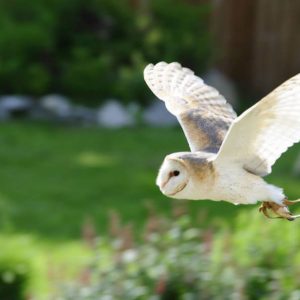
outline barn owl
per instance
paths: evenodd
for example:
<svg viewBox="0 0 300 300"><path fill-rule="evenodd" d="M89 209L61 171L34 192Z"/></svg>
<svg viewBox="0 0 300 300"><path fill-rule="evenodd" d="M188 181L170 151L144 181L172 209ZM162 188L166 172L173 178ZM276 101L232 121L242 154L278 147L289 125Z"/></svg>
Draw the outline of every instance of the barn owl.
<svg viewBox="0 0 300 300"><path fill-rule="evenodd" d="M258 201L262 202L259 210L269 217L269 211L273 211L277 217L292 220L296 219L299 215L292 215L288 207L300 200L290 201L285 195L282 189L266 182L262 177L271 173L271 167L280 156L289 147L300 140L300 74L293 77L281 85L238 117L232 108L217 90L207 85L189 69L183 67L178 63L159 62L155 65L149 64L144 71L144 78L147 84L154 94L164 102L168 111L177 117L187 139L191 152L178 152L166 156L159 171L156 182L163 194L171 198L196 200L207 199L218 201L224 200L236 204L254 204Z"/></svg>

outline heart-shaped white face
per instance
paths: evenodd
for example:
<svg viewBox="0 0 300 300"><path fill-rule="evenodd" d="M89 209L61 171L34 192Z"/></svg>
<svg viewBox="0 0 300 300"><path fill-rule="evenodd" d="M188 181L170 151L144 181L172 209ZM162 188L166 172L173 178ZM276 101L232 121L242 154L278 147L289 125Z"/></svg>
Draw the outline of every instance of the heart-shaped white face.
<svg viewBox="0 0 300 300"><path fill-rule="evenodd" d="M183 162L178 159L171 158L167 156L164 161L159 171L156 181L156 183L159 187L162 193L167 196L177 198L176 195L183 190L184 190L188 183L189 179L189 175L186 167Z"/></svg>

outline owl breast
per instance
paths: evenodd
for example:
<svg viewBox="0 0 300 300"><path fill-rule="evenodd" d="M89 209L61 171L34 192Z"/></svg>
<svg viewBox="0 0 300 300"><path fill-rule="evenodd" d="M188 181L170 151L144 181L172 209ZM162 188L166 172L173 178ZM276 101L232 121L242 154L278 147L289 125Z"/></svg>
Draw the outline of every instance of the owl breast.
<svg viewBox="0 0 300 300"><path fill-rule="evenodd" d="M280 203L284 197L282 190L271 185L266 182L259 176L253 174L242 168L233 165L229 165L221 168L214 166L215 172L215 177L214 184L208 194L209 199L217 201L223 200L235 204L254 204L258 201L269 201L271 200L275 202Z"/></svg>
<svg viewBox="0 0 300 300"><path fill-rule="evenodd" d="M179 199L202 200L206 199L216 201L226 201L235 204L253 204L259 201L267 201L272 200L279 203L283 198L283 193L281 189L274 190L275 187L267 183L260 177L250 173L244 169L234 165L216 166L211 159L201 159L187 158L185 162L189 170L190 177L187 186L173 197Z"/></svg>

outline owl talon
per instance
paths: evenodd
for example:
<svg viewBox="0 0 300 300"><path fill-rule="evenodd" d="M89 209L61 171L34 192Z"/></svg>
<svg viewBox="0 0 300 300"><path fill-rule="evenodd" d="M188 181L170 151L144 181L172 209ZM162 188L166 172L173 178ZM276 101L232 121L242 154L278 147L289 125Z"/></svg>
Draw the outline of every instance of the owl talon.
<svg viewBox="0 0 300 300"><path fill-rule="evenodd" d="M263 202L259 208L259 212L262 212L265 216L266 217L270 219L283 218L281 217L271 217L268 212L269 211L267 210L272 208L269 202Z"/></svg>
<svg viewBox="0 0 300 300"><path fill-rule="evenodd" d="M259 209L259 212L261 212L268 218L274 219L277 218L282 218L290 221L294 221L296 218L300 218L300 215L292 215L288 208L288 206L295 204L300 202L300 198L299 200L291 201L287 199L286 198L283 202L284 206L279 205L273 202L263 202ZM270 210L274 212L277 217L271 217L268 212L268 210Z"/></svg>

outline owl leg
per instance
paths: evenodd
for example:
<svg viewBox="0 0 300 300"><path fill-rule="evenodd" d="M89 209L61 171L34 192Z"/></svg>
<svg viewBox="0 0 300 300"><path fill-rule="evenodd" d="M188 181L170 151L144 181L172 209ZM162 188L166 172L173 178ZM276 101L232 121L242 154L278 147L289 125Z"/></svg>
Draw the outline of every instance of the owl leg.
<svg viewBox="0 0 300 300"><path fill-rule="evenodd" d="M288 208L289 205L292 205L300 201L297 200L297 202L293 201L290 201L286 199L283 202L284 205L283 206L273 202L269 202L267 201L262 203L262 204L259 209L259 211L263 213L266 217L271 218L283 218L287 220L292 221L300 217L300 215L292 215ZM269 210L273 211L275 213L276 217L271 217L268 212Z"/></svg>
<svg viewBox="0 0 300 300"><path fill-rule="evenodd" d="M283 201L284 204L288 206L293 205L300 202L300 199L296 200L288 200L286 197Z"/></svg>
<svg viewBox="0 0 300 300"><path fill-rule="evenodd" d="M261 206L259 208L259 212L262 212L266 217L271 219L282 218L281 216L273 217L270 216L268 212L268 210L270 210L271 209L272 211L272 207L271 202L270 202L264 201L266 202L262 202Z"/></svg>
<svg viewBox="0 0 300 300"><path fill-rule="evenodd" d="M283 201L283 204L285 204L288 211L289 211L288 208L288 206L295 205L293 204L300 203L300 199L294 200L288 200L286 197ZM294 221L296 218L300 218L300 215L292 215L291 217L292 217Z"/></svg>

